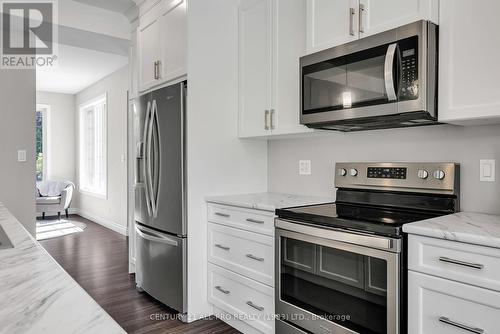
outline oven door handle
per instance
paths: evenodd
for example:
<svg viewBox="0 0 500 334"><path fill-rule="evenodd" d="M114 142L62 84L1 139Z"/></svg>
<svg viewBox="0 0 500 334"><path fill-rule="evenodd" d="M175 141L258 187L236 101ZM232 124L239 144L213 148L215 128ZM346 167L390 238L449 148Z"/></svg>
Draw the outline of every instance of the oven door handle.
<svg viewBox="0 0 500 334"><path fill-rule="evenodd" d="M396 54L397 48L397 42L389 45L386 53L384 67L384 79L385 87L387 95L389 101L396 101L397 97L395 89L394 78L394 68L393 66Z"/></svg>
<svg viewBox="0 0 500 334"><path fill-rule="evenodd" d="M335 241L373 248L399 253L400 251L400 243L393 239L388 237L369 236L356 233L351 231L347 232L330 229L319 228L287 221L280 219L275 219L275 224L276 228L325 239Z"/></svg>

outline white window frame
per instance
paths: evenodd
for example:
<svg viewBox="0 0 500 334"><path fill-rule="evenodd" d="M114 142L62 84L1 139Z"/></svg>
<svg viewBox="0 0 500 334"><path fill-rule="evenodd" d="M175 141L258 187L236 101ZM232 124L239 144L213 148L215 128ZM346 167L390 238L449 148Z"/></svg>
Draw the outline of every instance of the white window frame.
<svg viewBox="0 0 500 334"><path fill-rule="evenodd" d="M108 104L107 93L104 93L79 105L78 110L79 128L78 143L79 141L78 177L79 177L78 188L80 193L93 196L102 199L107 199L108 193L108 140L107 136L108 132ZM102 136L103 148L102 146L104 161L104 191L100 192L93 189L83 187L84 182L82 182L84 177L82 168L83 156L83 147L85 143L83 139L83 128L84 124L83 119L83 112L89 108L101 103L105 103L104 114L103 134Z"/></svg>
<svg viewBox="0 0 500 334"><path fill-rule="evenodd" d="M49 159L50 155L49 151L50 139L50 112L51 106L47 104L36 104L36 112L41 112L42 116L42 130L43 138L42 136L43 155L44 153L43 177L42 181L50 180L50 168L49 170L50 164Z"/></svg>

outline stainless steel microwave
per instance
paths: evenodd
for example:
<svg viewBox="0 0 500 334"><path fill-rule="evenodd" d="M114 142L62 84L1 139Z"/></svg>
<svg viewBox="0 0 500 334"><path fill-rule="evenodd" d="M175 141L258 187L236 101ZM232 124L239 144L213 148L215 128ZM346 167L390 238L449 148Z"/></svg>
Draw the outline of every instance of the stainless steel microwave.
<svg viewBox="0 0 500 334"><path fill-rule="evenodd" d="M312 128L346 131L352 131L437 124L437 75L438 27L429 21L418 21L407 25L329 49L305 56L300 59L301 75L301 106L300 123Z"/></svg>

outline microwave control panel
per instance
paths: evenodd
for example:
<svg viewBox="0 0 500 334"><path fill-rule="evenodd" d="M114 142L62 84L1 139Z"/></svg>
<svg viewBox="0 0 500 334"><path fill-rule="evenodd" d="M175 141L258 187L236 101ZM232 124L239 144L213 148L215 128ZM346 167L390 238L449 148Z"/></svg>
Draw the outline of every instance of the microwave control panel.
<svg viewBox="0 0 500 334"><path fill-rule="evenodd" d="M399 93L400 100L410 100L418 98L418 48L417 50L418 42L418 38L417 36L400 41L399 45L401 57L401 76L400 95Z"/></svg>

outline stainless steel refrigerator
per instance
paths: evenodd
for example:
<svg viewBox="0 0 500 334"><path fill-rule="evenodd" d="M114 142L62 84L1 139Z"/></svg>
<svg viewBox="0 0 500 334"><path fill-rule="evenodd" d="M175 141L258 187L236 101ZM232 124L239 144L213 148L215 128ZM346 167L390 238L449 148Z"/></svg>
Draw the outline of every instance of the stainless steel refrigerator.
<svg viewBox="0 0 500 334"><path fill-rule="evenodd" d="M166 305L182 313L186 313L187 251L185 168L185 115L187 82L183 82L142 95L133 102L134 124L134 133L136 148L135 179L135 217L136 251L136 286L146 292Z"/></svg>

